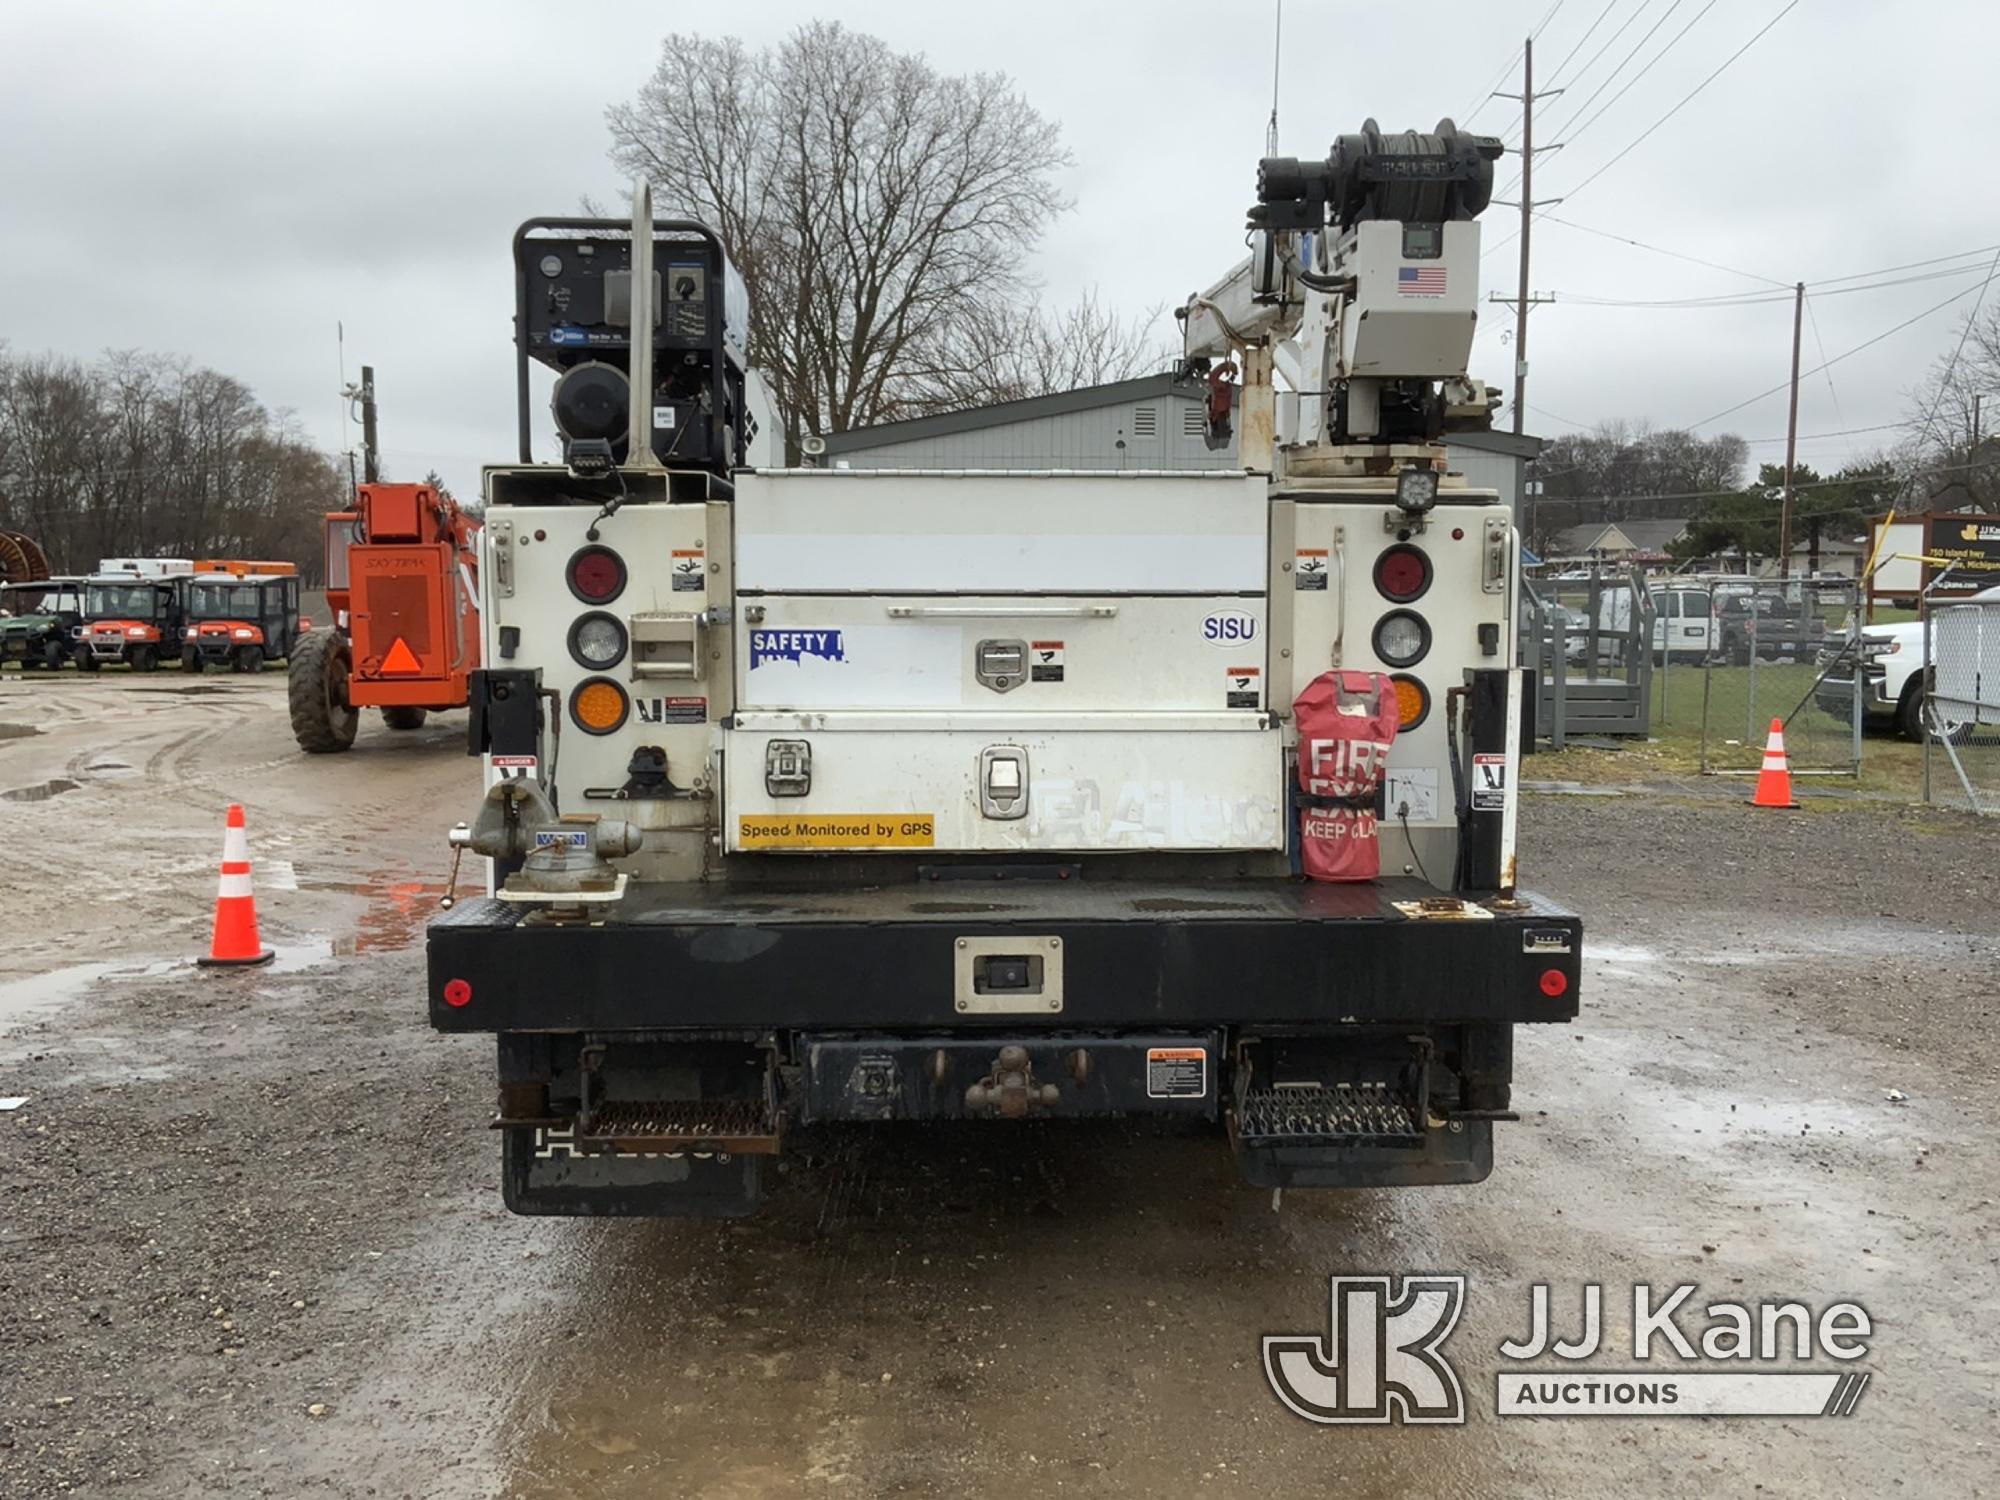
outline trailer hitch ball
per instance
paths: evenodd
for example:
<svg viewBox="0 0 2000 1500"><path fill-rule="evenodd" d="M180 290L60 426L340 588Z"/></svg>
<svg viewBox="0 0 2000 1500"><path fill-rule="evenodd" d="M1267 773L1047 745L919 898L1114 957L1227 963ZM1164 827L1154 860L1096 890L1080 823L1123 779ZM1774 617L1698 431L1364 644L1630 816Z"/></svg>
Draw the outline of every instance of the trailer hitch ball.
<svg viewBox="0 0 2000 1500"><path fill-rule="evenodd" d="M1032 1066L1026 1047L1010 1044L1002 1048L987 1076L968 1087L965 1097L966 1111L973 1115L996 1115L1011 1119L1024 1118L1033 1107L1052 1109L1059 1102L1060 1090L1053 1084L1038 1085L1034 1082Z"/></svg>

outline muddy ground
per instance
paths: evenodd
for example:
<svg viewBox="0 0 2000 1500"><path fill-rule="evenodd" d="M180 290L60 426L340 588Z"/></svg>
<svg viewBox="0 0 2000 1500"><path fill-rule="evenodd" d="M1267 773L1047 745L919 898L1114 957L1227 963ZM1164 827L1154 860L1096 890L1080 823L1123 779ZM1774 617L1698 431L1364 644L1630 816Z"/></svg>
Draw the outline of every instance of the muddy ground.
<svg viewBox="0 0 2000 1500"><path fill-rule="evenodd" d="M1524 870L1590 924L1583 1021L1520 1035L1516 1125L1500 1126L1494 1177L1478 1187L1270 1197L1238 1185L1215 1138L1122 1127L840 1134L815 1140L758 1219L735 1223L522 1221L498 1204L487 1047L423 1025L418 944L446 866L440 834L477 792L456 718L401 736L370 723L352 755L307 760L290 747L278 678L16 678L0 678L0 838L10 876L0 944L0 1094L28 1101L0 1118L0 1495L638 1496L1147 1494L1978 1495L1996 1489L1996 1049L2000 840L1968 820L1853 804L1753 815L1733 797L1530 797L1524 809ZM1528 1284L1549 1279L1564 1310L1586 1278L1606 1283L1610 1342L1625 1340L1631 1283L1700 1281L1705 1295L1863 1301L1875 1318L1866 1400L1848 1419L1497 1419L1498 1342L1523 1331ZM1448 1346L1468 1386L1470 1422L1456 1428L1313 1428L1280 1408L1259 1373L1259 1334L1323 1331L1329 1273L1463 1271L1469 1304ZM247 804L272 970L209 976L184 966L203 944L225 803Z"/></svg>

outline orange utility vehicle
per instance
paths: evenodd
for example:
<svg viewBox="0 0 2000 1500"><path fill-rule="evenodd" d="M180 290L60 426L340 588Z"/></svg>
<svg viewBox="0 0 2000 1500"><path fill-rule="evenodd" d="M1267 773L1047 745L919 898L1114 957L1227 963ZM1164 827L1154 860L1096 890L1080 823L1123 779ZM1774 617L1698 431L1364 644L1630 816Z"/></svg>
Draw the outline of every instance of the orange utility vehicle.
<svg viewBox="0 0 2000 1500"><path fill-rule="evenodd" d="M182 579L181 665L184 672L200 672L211 666L230 667L239 672L261 672L267 661L290 660L308 624L300 617L297 566L285 561L196 560L194 575Z"/></svg>
<svg viewBox="0 0 2000 1500"><path fill-rule="evenodd" d="M334 629L305 633L290 659L288 689L291 724L301 748L311 753L332 753L352 747L363 707L379 707L389 729L420 728L428 711L465 707L468 696L468 674L480 666L477 541L480 523L431 485L375 482L358 485L353 509L327 515L327 598Z"/></svg>

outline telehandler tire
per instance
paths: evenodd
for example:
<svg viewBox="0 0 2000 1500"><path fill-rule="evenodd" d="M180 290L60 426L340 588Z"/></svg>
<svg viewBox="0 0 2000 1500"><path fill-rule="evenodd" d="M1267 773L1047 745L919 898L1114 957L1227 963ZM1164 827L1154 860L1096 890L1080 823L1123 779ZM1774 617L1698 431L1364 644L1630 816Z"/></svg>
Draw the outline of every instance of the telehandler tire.
<svg viewBox="0 0 2000 1500"><path fill-rule="evenodd" d="M409 731L421 728L426 721L427 711L424 707L397 705L383 707L382 713L385 724L389 729L396 731Z"/></svg>
<svg viewBox="0 0 2000 1500"><path fill-rule="evenodd" d="M288 668L288 702L290 721L297 741L304 752L316 754L341 752L351 748L358 730L359 714L348 701L348 683L351 666L351 649L345 636L336 630L315 631L302 638L290 657Z"/></svg>

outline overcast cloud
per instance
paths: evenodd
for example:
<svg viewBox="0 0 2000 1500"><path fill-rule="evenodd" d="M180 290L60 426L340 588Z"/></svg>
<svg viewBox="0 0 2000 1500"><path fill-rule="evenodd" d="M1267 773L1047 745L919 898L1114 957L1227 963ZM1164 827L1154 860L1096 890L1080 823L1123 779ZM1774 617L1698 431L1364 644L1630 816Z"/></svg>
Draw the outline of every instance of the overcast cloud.
<svg viewBox="0 0 2000 1500"><path fill-rule="evenodd" d="M513 448L508 237L520 219L622 194L605 156L604 106L634 92L671 29L731 31L757 46L815 15L837 16L951 72L1001 68L1063 131L1077 162L1063 184L1077 206L1044 241L1035 269L1055 303L1094 285L1109 303L1132 312L1205 286L1236 257L1271 95L1269 3L824 4L442 3L0 0L0 340L89 359L109 347L181 353L241 378L330 449L343 446L335 322L345 321L349 378L364 360L378 369L386 459L399 477L437 466L462 494ZM1987 110L2000 11L1972 0L1895 5L1806 0L1677 116L1586 188L1575 190L1785 6L1773 0L1683 0L1636 62L1590 107L1594 113L1690 18L1694 29L1568 149L1539 160L1537 197L1572 195L1556 216L1784 282L1840 277L2000 243ZM1393 130L1465 116L1551 2L1403 6L1290 2L1280 109L1283 151L1311 156L1370 114ZM1786 378L1792 309L1780 302L1745 309L1652 311L1558 304L1533 315L1530 430L1548 434L1613 416L1690 424ZM1535 232L1535 290L1598 297L1673 298L1753 290L1759 283L1544 222ZM1799 428L1809 435L1896 421L1907 389L1953 336L1969 296L1805 384ZM1980 279L1974 276L1813 300L1818 336L1834 356ZM1618 0L1571 73L1642 3L1647 12L1544 118L1557 129L1674 0ZM1605 0L1564 0L1536 48L1544 80L1605 10ZM1760 440L1784 433L1785 403L1776 395L1708 428ZM1512 355L1497 326L1482 327L1475 373L1504 384ZM1808 460L1830 466L1894 433L1808 441ZM1486 260L1486 286L1512 295L1512 245ZM1517 108L1497 101L1471 117L1477 129L1505 130ZM1498 207L1485 218L1490 245L1514 226Z"/></svg>

